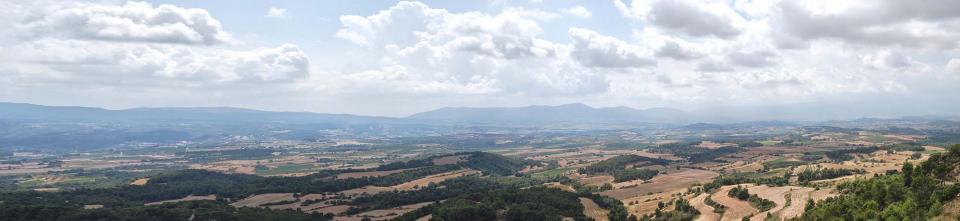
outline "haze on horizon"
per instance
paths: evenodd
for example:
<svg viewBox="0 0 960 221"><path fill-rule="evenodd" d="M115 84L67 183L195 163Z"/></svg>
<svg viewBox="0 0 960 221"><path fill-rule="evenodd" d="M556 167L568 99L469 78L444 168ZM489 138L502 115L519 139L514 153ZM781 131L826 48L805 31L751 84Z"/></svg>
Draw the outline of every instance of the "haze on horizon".
<svg viewBox="0 0 960 221"><path fill-rule="evenodd" d="M665 107L697 112L755 112L825 118L880 117L924 115L958 115L960 98L960 1L867 1L793 0L768 1L630 0L592 1L535 0L501 1L277 1L262 2L208 1L43 1L11 0L0 2L0 48L0 102L102 107L114 109L138 107L198 107L225 106L272 110L387 116L403 116L444 107L494 107L583 103L596 107L626 106L639 109Z"/></svg>

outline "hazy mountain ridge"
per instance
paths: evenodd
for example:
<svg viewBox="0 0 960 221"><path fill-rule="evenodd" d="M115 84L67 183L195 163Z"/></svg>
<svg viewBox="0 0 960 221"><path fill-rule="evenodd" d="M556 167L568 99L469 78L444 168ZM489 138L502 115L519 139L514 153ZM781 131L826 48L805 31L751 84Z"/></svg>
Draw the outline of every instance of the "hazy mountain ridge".
<svg viewBox="0 0 960 221"><path fill-rule="evenodd" d="M158 122L217 122L228 123L240 121L245 122L274 122L297 123L369 123L395 120L394 118L362 116L345 114L329 114L306 112L280 112L228 107L186 107L138 108L115 110L87 107L57 106L48 106L20 103L0 103L0 120L8 120L13 119L22 120L61 121L100 122L122 122L133 123L141 121Z"/></svg>
<svg viewBox="0 0 960 221"><path fill-rule="evenodd" d="M640 110L622 106L618 107L595 108L578 103L555 106L546 106L538 105L523 107L496 107L482 108L460 107L448 107L415 114L408 117L409 119L425 120L452 123L478 123L493 124L502 123L506 124L525 123L678 123L690 121L693 115L680 110L665 108L655 108Z"/></svg>
<svg viewBox="0 0 960 221"><path fill-rule="evenodd" d="M792 127L810 125L821 125L853 128L886 125L912 124L918 122L937 127L952 127L958 124L955 118L930 116L889 119L867 118L845 121L798 122L794 121L746 121L712 120L701 113L691 113L669 108L655 108L640 110L627 107L594 108L583 104L570 104L555 106L497 107L484 108L450 107L419 113L403 118L362 116L345 114L328 114L305 112L279 112L227 107L139 108L116 110L86 107L62 107L0 102L0 149L32 148L39 149L71 149L100 148L137 143L210 142L221 142L237 138L258 140L335 139L381 136L426 136L440 134L487 131L508 128L564 128L581 129L640 128L651 126L684 130L716 130L730 128Z"/></svg>

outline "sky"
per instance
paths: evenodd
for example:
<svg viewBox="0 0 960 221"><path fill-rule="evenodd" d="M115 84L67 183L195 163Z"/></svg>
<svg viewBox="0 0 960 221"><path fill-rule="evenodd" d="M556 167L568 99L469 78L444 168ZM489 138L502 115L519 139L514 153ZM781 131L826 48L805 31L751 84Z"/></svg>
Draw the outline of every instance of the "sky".
<svg viewBox="0 0 960 221"><path fill-rule="evenodd" d="M400 1L90 1L0 0L0 8L0 84L0 101L112 108L224 106L283 111L303 111L384 116L403 116L447 106L470 107L548 105L582 103L597 107L627 106L639 109L665 107L695 112L784 113L830 118L960 114L960 1L950 0L781 0L777 1L639 0L568 1L564 0Z"/></svg>

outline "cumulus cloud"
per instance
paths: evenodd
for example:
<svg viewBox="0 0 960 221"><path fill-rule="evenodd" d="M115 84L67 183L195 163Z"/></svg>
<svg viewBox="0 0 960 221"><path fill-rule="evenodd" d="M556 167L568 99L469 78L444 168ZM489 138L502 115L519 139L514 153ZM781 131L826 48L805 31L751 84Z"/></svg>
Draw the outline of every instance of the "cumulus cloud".
<svg viewBox="0 0 960 221"><path fill-rule="evenodd" d="M765 67L773 65L775 63L774 59L776 55L774 52L766 50L757 50L753 51L737 51L730 53L726 56L727 61L733 64L746 67Z"/></svg>
<svg viewBox="0 0 960 221"><path fill-rule="evenodd" d="M865 67L877 70L902 70L908 68L913 65L913 61L908 57L900 53L894 52L890 50L882 50L875 53L867 54L862 58L862 62Z"/></svg>
<svg viewBox="0 0 960 221"><path fill-rule="evenodd" d="M130 42L144 42L194 44L213 44L226 42L230 40L230 35L222 29L220 22L212 17L206 10L194 8L183 8L171 5L164 5L154 6L148 3L140 2L128 2L123 5L108 5L88 3L66 4L53 4L22 21L17 27L27 38L34 38L45 36L51 36L81 39Z"/></svg>
<svg viewBox="0 0 960 221"><path fill-rule="evenodd" d="M273 18L286 18L288 17L286 13L287 9L283 8L270 7L267 12L266 17Z"/></svg>
<svg viewBox="0 0 960 221"><path fill-rule="evenodd" d="M573 7L561 10L564 14L566 14L578 17L585 18L589 18L593 15L592 14L589 10L582 6L577 5Z"/></svg>
<svg viewBox="0 0 960 221"><path fill-rule="evenodd" d="M960 59L950 59L947 64L946 67L947 72L950 73L960 75Z"/></svg>
<svg viewBox="0 0 960 221"><path fill-rule="evenodd" d="M276 47L264 47L248 50L240 50L216 47L206 45L227 42L230 36L221 28L220 22L203 9L185 8L169 5L154 6L147 3L129 2L121 5L86 3L66 3L62 4L40 3L33 5L12 5L21 9L23 14L13 19L15 28L26 32L15 37L16 41L0 46L5 50L18 51L18 55L2 54L0 64L17 67L13 78L35 83L42 82L62 84L89 85L137 86L142 88L215 85L239 83L265 83L290 84L307 77L309 73L309 58L296 45L286 44Z"/></svg>
<svg viewBox="0 0 960 221"><path fill-rule="evenodd" d="M554 19L556 15L542 11L508 8L497 14L491 14L476 12L452 13L442 9L435 9L418 2L401 2L394 6L371 15L344 15L340 19L344 27L337 32L336 36L365 48L366 52L384 56L383 63L373 64L374 68L345 72L345 76L354 83L391 90L395 93L457 93L461 94L492 93L526 94L533 96L558 96L576 94L590 94L604 91L608 84L604 75L588 71L569 59L569 46L545 40L539 37L543 32L539 22ZM632 54L626 52L625 59L633 59Z"/></svg>
<svg viewBox="0 0 960 221"><path fill-rule="evenodd" d="M679 60L688 60L697 59L703 56L698 52L681 46L676 42L670 41L665 43L660 47L656 50L655 55L659 57L665 57L674 59Z"/></svg>
<svg viewBox="0 0 960 221"><path fill-rule="evenodd" d="M394 6L371 16L345 15L340 18L344 27L337 32L336 36L358 44L381 50L409 49L428 46L441 46L458 50L473 51L482 54L498 57L513 58L535 56L552 56L555 52L548 43L535 37L543 32L537 21L551 19L556 16L547 12L516 9L508 9L496 15L473 12L457 14L441 9L435 9L418 2L401 2Z"/></svg>
<svg viewBox="0 0 960 221"><path fill-rule="evenodd" d="M0 97L18 101L49 100L70 102L95 97L108 104L122 101L137 107L146 99L165 105L233 105L287 109L401 115L441 106L525 105L532 103L586 102L594 105L647 107L665 106L695 109L715 105L745 105L814 102L833 97L929 97L933 101L957 93L960 73L957 3L950 1L939 2L792 0L775 1L649 0L614 0L612 4L623 15L594 13L581 6L557 8L537 4L552 11L523 8L514 2L500 1L493 5L449 11L417 2L400 2L370 13L340 16L335 33L322 39L321 49L339 41L347 44L308 52L323 58L312 60L294 44L266 45L257 42L273 42L272 33L256 33L257 27L245 28L238 38L254 37L256 41L230 40L230 34L204 9L144 3L0 1L0 23L12 30L0 33L0 57ZM618 19L632 21L628 26L609 26L559 17L587 17L605 22ZM278 7L255 16L290 16Z"/></svg>
<svg viewBox="0 0 960 221"><path fill-rule="evenodd" d="M200 50L174 45L144 45L140 44L118 45L102 42L44 39L38 41L17 45L13 49L22 52L18 60L28 67L35 66L38 70L66 78L81 81L85 79L98 79L103 81L96 83L122 83L123 79L138 80L153 79L155 83L187 81L194 83L267 82L289 82L306 77L308 73L309 59L300 49L293 45L285 45L274 48L263 48L246 51L220 50Z"/></svg>
<svg viewBox="0 0 960 221"><path fill-rule="evenodd" d="M742 32L737 26L743 19L735 11L721 3L694 2L690 1L658 0L653 1L635 0L628 6L620 0L614 0L614 4L623 15L637 19L660 28L674 32L696 37L711 36L728 39L738 35Z"/></svg>
<svg viewBox="0 0 960 221"><path fill-rule="evenodd" d="M704 61L699 63L698 63L695 69L696 71L705 72L732 72L736 70L727 64L716 61Z"/></svg>
<svg viewBox="0 0 960 221"><path fill-rule="evenodd" d="M834 39L854 44L876 45L885 46L897 45L909 47L956 48L960 38L960 20L960 2L948 0L912 1L885 0L881 1L782 1L778 6L780 13L774 18L778 27L782 27L794 37L808 40L825 39Z"/></svg>
<svg viewBox="0 0 960 221"><path fill-rule="evenodd" d="M631 45L612 37L602 35L590 30L579 28L570 28L569 33L574 39L573 49L570 55L577 61L585 66L592 67L619 68L635 67L656 66L656 61L644 55L637 46Z"/></svg>

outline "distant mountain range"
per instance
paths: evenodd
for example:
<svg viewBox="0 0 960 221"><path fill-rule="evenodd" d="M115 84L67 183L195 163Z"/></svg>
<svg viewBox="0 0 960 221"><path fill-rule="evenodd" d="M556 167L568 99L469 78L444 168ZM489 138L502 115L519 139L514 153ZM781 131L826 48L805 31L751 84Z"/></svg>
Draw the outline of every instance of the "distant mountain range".
<svg viewBox="0 0 960 221"><path fill-rule="evenodd" d="M226 107L172 108L138 108L119 110L111 110L99 108L83 107L48 106L20 103L6 103L0 102L0 120L28 120L51 121L102 122L147 123L170 122L180 122L187 123L191 122L214 123L234 123L243 122L247 123L266 122L304 124L315 123L359 124L366 123L381 123L396 119L384 117L374 117L340 114L326 114L306 112L278 112Z"/></svg>
<svg viewBox="0 0 960 221"><path fill-rule="evenodd" d="M424 112L401 118L301 112L281 112L222 107L178 108L138 108L119 110L84 107L64 107L0 102L0 151L15 149L70 150L147 143L170 143L184 141L196 143L220 143L231 140L348 139L383 136L429 136L467 131L480 131L530 127L565 129L643 128L647 126L670 127L686 130L721 130L730 128L796 126L805 124L764 119L751 121L721 120L703 113L691 113L669 108L634 109L627 107L594 108L583 104L570 104L555 106L495 107L486 108L450 107ZM835 126L885 125L913 121L934 122L940 125L957 125L956 118L930 117L913 117L893 119L864 118L853 121L826 121L819 124ZM740 119L760 119L749 115L742 115Z"/></svg>
<svg viewBox="0 0 960 221"><path fill-rule="evenodd" d="M319 123L352 124L430 123L457 124L495 124L516 125L566 123L674 123L690 121L692 115L680 110L665 108L656 108L640 110L627 107L594 108L580 103L555 106L500 107L480 108L458 107L449 107L415 114L405 118L376 117L341 114L328 114L305 112L278 112L226 107L170 108L138 108L119 110L111 110L99 108L48 106L19 103L0 103L0 120L76 121L81 122L124 122L128 123L149 122L184 122L229 123L245 122L249 123L264 122L302 124Z"/></svg>
<svg viewBox="0 0 960 221"><path fill-rule="evenodd" d="M448 123L477 124L539 124L562 123L619 123L623 124L636 123L678 123L690 121L692 115L680 110L665 108L654 108L641 110L625 107L594 108L583 104L576 103L556 106L542 106L538 105L523 107L495 107L485 108L449 107L415 114L406 118L408 119Z"/></svg>

